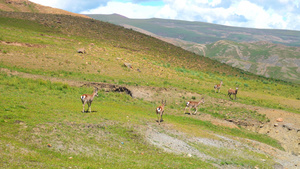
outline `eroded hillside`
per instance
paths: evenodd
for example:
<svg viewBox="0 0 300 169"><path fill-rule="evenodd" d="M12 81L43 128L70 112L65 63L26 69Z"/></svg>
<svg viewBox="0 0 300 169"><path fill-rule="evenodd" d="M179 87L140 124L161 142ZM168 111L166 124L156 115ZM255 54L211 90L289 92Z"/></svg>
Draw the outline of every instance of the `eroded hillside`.
<svg viewBox="0 0 300 169"><path fill-rule="evenodd" d="M300 83L300 47L290 47L282 45L270 43L265 41L249 43L238 43L230 41L218 41L218 42L211 44L198 47L198 45L193 45L192 50L198 53L227 64L253 73L255 74L278 79Z"/></svg>

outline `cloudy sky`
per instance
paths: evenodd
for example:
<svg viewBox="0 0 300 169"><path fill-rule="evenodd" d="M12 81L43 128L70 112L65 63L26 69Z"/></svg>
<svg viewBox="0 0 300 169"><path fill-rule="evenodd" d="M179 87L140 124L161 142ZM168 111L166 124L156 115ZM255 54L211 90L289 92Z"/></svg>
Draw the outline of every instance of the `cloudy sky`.
<svg viewBox="0 0 300 169"><path fill-rule="evenodd" d="M71 12L85 14L111 14L116 13L131 18L139 19L140 18L159 18L206 22L232 26L256 28L287 29L300 31L300 0L62 0L29 0L42 5L63 9Z"/></svg>

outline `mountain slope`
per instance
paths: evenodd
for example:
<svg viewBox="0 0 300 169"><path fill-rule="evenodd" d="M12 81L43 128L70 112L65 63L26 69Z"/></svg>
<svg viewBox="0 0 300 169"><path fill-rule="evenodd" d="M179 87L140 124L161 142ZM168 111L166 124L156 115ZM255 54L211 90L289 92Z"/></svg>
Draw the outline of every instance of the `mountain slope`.
<svg viewBox="0 0 300 169"><path fill-rule="evenodd" d="M277 30L257 29L230 27L212 24L197 22L178 21L174 20L152 19L130 19L117 15L86 15L93 18L117 24L155 37L183 48L194 53L208 57L255 74L293 82L299 83L300 75L299 62L300 64L300 37L300 31ZM225 41L227 45L224 45Z"/></svg>
<svg viewBox="0 0 300 169"><path fill-rule="evenodd" d="M297 131L300 127L299 85L258 76L187 51L173 45L135 31L111 24L91 19L66 15L13 12L0 11L0 91L2 97L0 101L0 168L256 168L294 168L300 165ZM91 94L95 86L99 88L99 96L93 100L91 113L82 113L82 104L79 97L84 93ZM204 97L205 103L200 105L196 116L183 111L188 100L197 101ZM168 100L160 126L156 120L155 108L160 105L162 100ZM237 100L231 100L227 95L227 89L239 87ZM214 86L222 80L223 84L219 93L215 93ZM79 48L84 48L85 53L78 53ZM132 91L132 97L123 91ZM280 117L282 122L275 121Z"/></svg>
<svg viewBox="0 0 300 169"><path fill-rule="evenodd" d="M278 79L300 83L300 47L289 47L281 45L278 45L267 42L263 42L249 43L245 44L241 43L238 44L233 42L223 42L219 41L219 42L209 45L207 45L207 56L212 56L210 57L228 64L251 72L257 74Z"/></svg>
<svg viewBox="0 0 300 169"><path fill-rule="evenodd" d="M55 8L45 6L34 3L28 0L0 0L0 8L2 11L17 12L25 12L40 13L57 14L61 14L75 16L88 18L87 16L78 14L63 10Z"/></svg>
<svg viewBox="0 0 300 169"><path fill-rule="evenodd" d="M201 45L188 43L181 43L181 46L187 50L192 51L200 55L204 55L207 57L214 59L232 66L237 67L243 70L251 72L255 74L293 82L300 84L300 47L290 47L282 45L277 44L273 44L269 42L264 41L249 43L239 43L231 41L222 41L224 40L214 43L205 45Z"/></svg>

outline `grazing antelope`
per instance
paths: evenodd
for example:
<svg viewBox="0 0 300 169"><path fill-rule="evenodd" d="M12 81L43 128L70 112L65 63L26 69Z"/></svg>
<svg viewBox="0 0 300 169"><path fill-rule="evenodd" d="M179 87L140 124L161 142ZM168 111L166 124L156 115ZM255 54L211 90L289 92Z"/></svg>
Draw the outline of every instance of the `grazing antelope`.
<svg viewBox="0 0 300 169"><path fill-rule="evenodd" d="M238 91L238 87L236 87L236 90L230 88L228 91L228 95L230 99L234 99L230 97L232 96L230 95L234 95L235 97L235 101L236 99L236 95Z"/></svg>
<svg viewBox="0 0 300 169"><path fill-rule="evenodd" d="M94 91L92 95L88 94L85 94L81 95L81 99L83 106L83 111L82 111L84 114L85 110L84 112L84 107L87 102L88 106L87 113L89 109L91 114L91 105L93 100L95 96L98 96L98 88L95 87Z"/></svg>
<svg viewBox="0 0 300 169"><path fill-rule="evenodd" d="M192 114L196 114L197 112L197 108L201 103L204 104L204 98L202 98L199 102L193 101L188 101L186 104L186 106L184 112L185 113L187 108L189 108L189 112L191 115L191 108L195 108L196 109L194 113Z"/></svg>
<svg viewBox="0 0 300 169"><path fill-rule="evenodd" d="M217 89L219 94L220 90L220 89L223 83L222 81L219 82L221 83L214 86L215 92L216 93Z"/></svg>
<svg viewBox="0 0 300 169"><path fill-rule="evenodd" d="M163 121L162 116L164 112L164 107L166 104L166 99L164 103L162 99L162 105L156 108L156 112L158 119L158 120L160 126L160 122Z"/></svg>

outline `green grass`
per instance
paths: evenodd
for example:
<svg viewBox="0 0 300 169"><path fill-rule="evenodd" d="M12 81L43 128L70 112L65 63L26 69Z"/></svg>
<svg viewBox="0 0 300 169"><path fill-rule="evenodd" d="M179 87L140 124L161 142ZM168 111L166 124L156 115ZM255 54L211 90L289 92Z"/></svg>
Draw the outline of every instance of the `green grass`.
<svg viewBox="0 0 300 169"><path fill-rule="evenodd" d="M236 103L271 108L276 108L293 112L299 112L299 108L296 103L299 102L299 85L282 81L261 77L236 69L201 56L196 55L142 34L106 23L68 16L36 14L36 20L30 21L26 20L32 14L26 13L14 13L15 17L20 19L7 18L8 13L0 12L0 19L1 23L0 36L1 41L18 43L24 46L0 44L0 69L22 73L32 76L38 75L47 79L62 81L83 82L102 82L123 85L153 88L157 87L162 90L171 88L183 92L179 98L168 98L164 124L177 127L180 131L187 131L200 136L202 132L219 134L233 138L252 139L282 149L277 141L267 136L247 131L242 128L234 129L214 125L210 122L201 120L181 113L187 99L199 100L195 94L201 94L208 100L218 99L229 101L226 91L239 85L240 89ZM92 113L81 113L82 109L80 95L86 93L92 93L93 88L75 87L67 83L55 82L48 80L24 78L4 72L0 72L0 90L2 97L0 104L0 156L2 168L100 168L111 168L116 166L120 168L212 168L212 162L187 157L182 154L167 153L146 141L145 134L147 127L157 127L155 110L159 102L133 98L123 93L108 93L101 90L92 105ZM209 114L218 119L231 118L238 120L250 119L259 122L268 122L267 118L251 110L244 110L240 107L229 107L225 105L209 101L199 109L201 113ZM251 160L239 159L236 155L229 158L223 158L219 165L251 166L262 165ZM220 93L214 93L213 86L222 79L224 83ZM78 47L85 47L88 52L84 55L76 53ZM199 151L205 149L213 156L218 157L213 149L199 147ZM123 66L124 62L131 62L134 69L129 69ZM186 92L194 92L195 96L185 96ZM58 16L62 20L61 25L55 22ZM283 101L287 99L291 101L287 103ZM35 45L30 47L23 44ZM86 27L91 28L87 32ZM268 161L270 167L272 162ZM51 147L46 146L51 143Z"/></svg>
<svg viewBox="0 0 300 169"><path fill-rule="evenodd" d="M168 167L188 166L192 168L197 166L208 167L213 167L205 162L194 159L186 160L186 157L163 153L158 149L150 145L145 140L136 126L141 125L154 119L150 115L149 109L152 105L138 100L134 100L125 94L101 93L95 100L92 106L93 113L81 113L81 103L79 98L80 94L92 90L88 88L76 88L60 83L52 83L48 81L26 79L15 77L11 77L1 74L1 93L6 96L1 102L0 110L4 110L0 117L1 133L6 133L1 136L1 155L3 161L2 166L11 168L20 167L49 167L50 163L52 167L93 167L91 168L117 166L121 168L136 167ZM10 163L6 163L10 157ZM53 145L49 148L47 144Z"/></svg>
<svg viewBox="0 0 300 169"><path fill-rule="evenodd" d="M13 76L11 77L1 73L0 79L1 93L7 97L1 100L0 109L4 110L1 114L0 119L1 133L6 133L2 135L0 147L3 167L13 168L18 167L32 167L36 168L43 167L89 167L93 168L101 166L106 167L117 166L121 168L125 168L132 167L136 168L143 167L149 168L158 167L186 167L190 168L207 167L213 167L205 162L194 158L187 160L188 157L180 156L174 154L162 153L160 149L154 147L145 141L143 136L137 126L141 126L154 120L154 113L150 111L153 106L151 103L133 99L127 95L114 93L100 93L93 103L92 107L93 113L81 113L81 104L79 98L81 93L89 92L92 89L86 88L75 88L62 83L52 83L49 81L25 79ZM277 142L263 135L254 134L245 130L214 126L209 122L201 121L190 118L171 115L167 115L168 123L180 124L190 126L195 126L197 129L213 131L220 134L225 134L247 138L261 141L276 147L280 148ZM46 146L51 143L51 147Z"/></svg>

